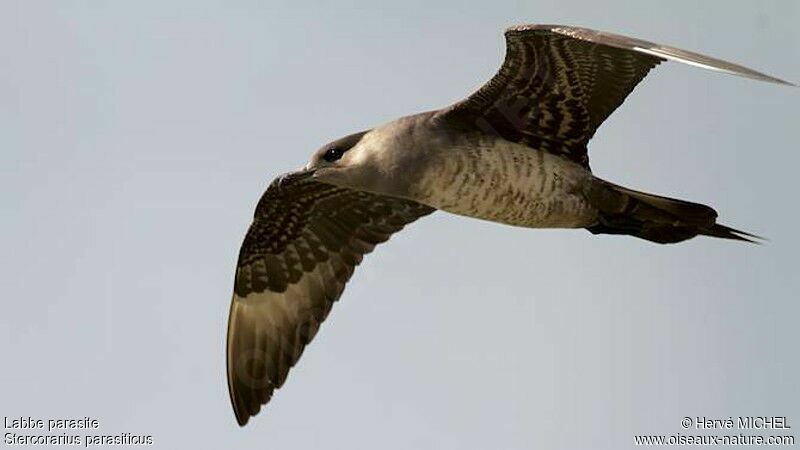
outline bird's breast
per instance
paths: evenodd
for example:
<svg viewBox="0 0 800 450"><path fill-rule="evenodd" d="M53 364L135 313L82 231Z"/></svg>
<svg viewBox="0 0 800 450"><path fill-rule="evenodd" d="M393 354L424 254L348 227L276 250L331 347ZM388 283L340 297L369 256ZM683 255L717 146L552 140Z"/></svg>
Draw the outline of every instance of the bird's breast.
<svg viewBox="0 0 800 450"><path fill-rule="evenodd" d="M430 206L453 213L512 225L536 228L569 228L590 226L596 218L596 212L588 203L583 194L584 188L591 178L591 173L586 169L568 160L546 152L506 141L498 141L441 149L431 156L431 161L417 183L413 197Z"/></svg>

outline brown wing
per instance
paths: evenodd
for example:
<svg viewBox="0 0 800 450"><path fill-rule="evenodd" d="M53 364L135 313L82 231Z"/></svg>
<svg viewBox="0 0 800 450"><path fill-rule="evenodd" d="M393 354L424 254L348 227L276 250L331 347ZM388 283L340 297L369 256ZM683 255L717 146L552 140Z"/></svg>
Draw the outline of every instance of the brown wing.
<svg viewBox="0 0 800 450"><path fill-rule="evenodd" d="M431 208L411 201L360 192L316 182L304 172L296 172L277 179L270 185L257 206L254 220L246 235L240 251L228 327L227 366L229 390L237 420L242 426L268 402L274 390L282 385L290 368L294 365L343 290L355 267L366 253L414 220L432 212Z"/></svg>
<svg viewBox="0 0 800 450"><path fill-rule="evenodd" d="M597 129L653 67L666 59L670 59L714 70L782 84L788 83L741 66L699 54L619 35L581 28L551 25L526 25L509 28L505 33L507 50L504 62L498 73L474 94L444 111L446 115L471 123L486 132L495 133L508 140L562 154L588 167L586 145Z"/></svg>

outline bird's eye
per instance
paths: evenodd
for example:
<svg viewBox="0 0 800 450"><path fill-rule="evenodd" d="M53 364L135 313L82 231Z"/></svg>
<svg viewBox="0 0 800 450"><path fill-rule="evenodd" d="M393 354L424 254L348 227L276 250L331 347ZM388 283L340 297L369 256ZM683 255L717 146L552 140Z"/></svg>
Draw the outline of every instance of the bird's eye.
<svg viewBox="0 0 800 450"><path fill-rule="evenodd" d="M323 156L323 159L328 162L333 162L339 160L343 155L344 151L341 148L333 147L327 150Z"/></svg>

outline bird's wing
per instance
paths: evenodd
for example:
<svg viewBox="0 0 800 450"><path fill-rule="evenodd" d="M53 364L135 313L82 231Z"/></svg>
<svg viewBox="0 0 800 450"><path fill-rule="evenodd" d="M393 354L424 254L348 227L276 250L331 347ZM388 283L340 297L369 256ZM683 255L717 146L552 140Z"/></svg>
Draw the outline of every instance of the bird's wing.
<svg viewBox="0 0 800 450"><path fill-rule="evenodd" d="M355 267L366 253L414 220L432 212L431 208L411 201L341 188L314 181L307 172L295 172L274 180L257 205L254 219L244 239L239 256L229 320L227 344L227 371L230 396L238 422L243 425L269 401L273 391L282 385L290 368L297 362L306 344L310 342L335 301L339 298Z"/></svg>
<svg viewBox="0 0 800 450"><path fill-rule="evenodd" d="M588 167L586 145L597 129L653 67L667 59L718 71L775 83L791 84L736 64L699 54L638 39L582 28L553 25L524 25L510 28L505 32L507 50L503 65L494 77L468 98L443 110L442 114L487 132L498 134L505 139L562 154Z"/></svg>

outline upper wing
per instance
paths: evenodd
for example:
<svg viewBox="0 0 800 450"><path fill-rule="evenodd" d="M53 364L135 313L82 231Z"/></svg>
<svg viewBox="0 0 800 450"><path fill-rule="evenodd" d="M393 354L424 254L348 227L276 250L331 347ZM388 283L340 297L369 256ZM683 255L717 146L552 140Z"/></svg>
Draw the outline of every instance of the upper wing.
<svg viewBox="0 0 800 450"><path fill-rule="evenodd" d="M444 110L444 114L471 123L484 131L498 134L505 139L562 154L584 165L588 165L586 145L602 122L623 102L625 98L653 67L665 60L669 59L705 68L775 83L791 84L778 79L735 64L695 53L642 40L583 28L551 25L525 25L510 28L505 32L507 51L503 65L495 76L470 97Z"/></svg>
<svg viewBox="0 0 800 450"><path fill-rule="evenodd" d="M343 290L355 267L366 253L414 220L432 212L432 208L408 200L376 195L320 183L312 180L307 172L297 172L283 176L272 183L258 203L254 220L246 235L240 251L229 321L227 351L227 368L229 391L238 423L243 426L270 398L273 391L282 385L290 368L294 365Z"/></svg>

